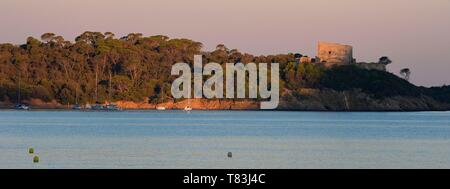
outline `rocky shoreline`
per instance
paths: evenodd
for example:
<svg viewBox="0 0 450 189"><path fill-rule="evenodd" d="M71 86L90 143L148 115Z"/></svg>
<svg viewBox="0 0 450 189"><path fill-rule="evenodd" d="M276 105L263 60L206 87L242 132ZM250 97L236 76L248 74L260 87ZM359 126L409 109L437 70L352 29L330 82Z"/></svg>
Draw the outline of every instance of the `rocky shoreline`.
<svg viewBox="0 0 450 189"><path fill-rule="evenodd" d="M404 96L399 96L387 97L380 99L376 98L371 95L362 92L358 90L344 91L327 90L305 89L298 93L302 96L296 98L292 92L287 92L287 94L283 95L280 104L279 109L289 110L312 111L446 111L450 110L450 104L440 102L428 96L423 95L418 97Z"/></svg>
<svg viewBox="0 0 450 189"><path fill-rule="evenodd" d="M358 90L344 91L309 89L302 89L296 92L286 90L282 93L277 110L292 111L450 111L450 104L446 103L440 102L428 96L423 95L418 97L402 96L387 97L380 99L364 93ZM152 110L158 107L163 107L168 110L178 110L183 108L190 104L193 109L198 110L259 110L259 102L255 100L241 99L237 100L229 99L193 99L187 100L172 101L158 104L147 103L147 101L140 102L126 101L120 101L114 102L121 108L127 110ZM59 103L54 100L49 102L45 102L39 99L32 99L23 101L28 104L34 109L70 109L72 105L64 105ZM0 102L0 108L5 109L12 108L14 104L9 102Z"/></svg>

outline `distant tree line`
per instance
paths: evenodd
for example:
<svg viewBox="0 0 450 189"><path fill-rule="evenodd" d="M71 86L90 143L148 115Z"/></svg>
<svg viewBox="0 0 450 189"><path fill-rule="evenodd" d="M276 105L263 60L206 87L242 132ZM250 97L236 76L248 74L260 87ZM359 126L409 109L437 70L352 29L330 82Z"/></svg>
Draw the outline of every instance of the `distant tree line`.
<svg viewBox="0 0 450 189"><path fill-rule="evenodd" d="M238 62L278 62L282 67L289 62L294 62L295 58L293 54L258 56L242 53L235 49L229 49L221 43L213 52L202 52L202 43L186 39L171 39L162 35L146 37L139 33L131 33L126 36L118 38L111 32L102 33L98 32L84 32L72 42L66 40L61 36L51 33L44 33L39 40L30 36L24 45L0 44L0 101L17 102L19 82L22 99L37 98L47 101L55 99L61 103L88 103L121 100L141 101L148 98L153 102L163 101L170 97L170 86L174 78L170 74L172 64L179 62L193 63L194 54L202 54L205 62L229 63Z"/></svg>

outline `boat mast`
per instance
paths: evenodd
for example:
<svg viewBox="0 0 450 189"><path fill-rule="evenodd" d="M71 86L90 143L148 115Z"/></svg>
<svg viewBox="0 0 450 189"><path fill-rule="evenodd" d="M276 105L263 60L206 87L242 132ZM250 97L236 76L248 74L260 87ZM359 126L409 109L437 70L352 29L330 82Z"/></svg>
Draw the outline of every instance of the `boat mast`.
<svg viewBox="0 0 450 189"><path fill-rule="evenodd" d="M165 101L165 93L164 89L165 91L164 87L164 83L163 83L161 88L162 92L161 97L163 104Z"/></svg>
<svg viewBox="0 0 450 189"><path fill-rule="evenodd" d="M75 91L76 93L75 104L78 105L78 87L76 87Z"/></svg>
<svg viewBox="0 0 450 189"><path fill-rule="evenodd" d="M111 71L109 71L109 100L111 104L112 98L111 100L112 96L112 78Z"/></svg>
<svg viewBox="0 0 450 189"><path fill-rule="evenodd" d="M18 95L17 100L18 102L16 103L20 104L21 100L21 74L19 70L18 88Z"/></svg>
<svg viewBox="0 0 450 189"><path fill-rule="evenodd" d="M188 91L189 91L188 98L188 106L191 107L190 103L191 93L191 89L189 86Z"/></svg>
<svg viewBox="0 0 450 189"><path fill-rule="evenodd" d="M96 64L95 79L95 103L99 102L98 101L98 64Z"/></svg>

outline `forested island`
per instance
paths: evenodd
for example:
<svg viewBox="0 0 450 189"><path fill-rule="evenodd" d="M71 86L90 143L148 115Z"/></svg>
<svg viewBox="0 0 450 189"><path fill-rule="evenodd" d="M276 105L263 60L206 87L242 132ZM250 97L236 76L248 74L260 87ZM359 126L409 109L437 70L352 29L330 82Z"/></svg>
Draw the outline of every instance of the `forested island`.
<svg viewBox="0 0 450 189"><path fill-rule="evenodd" d="M236 49L229 49L224 45L218 45L214 51L208 52L202 51L202 43L187 39L172 39L162 35L146 37L139 33L134 33L118 38L113 33L85 32L72 41L67 41L61 36L50 33L43 34L40 39L29 37L23 45L0 44L0 107L6 108L17 103L27 103L37 107L64 108L71 104L81 104L115 102L124 108L135 109L154 109L159 103L169 108L182 108L183 99L172 99L170 90L171 84L175 77L170 75L171 67L176 62L193 63L194 55L202 54L205 62L215 62L220 64L241 62L270 63L275 62L280 64L280 110L350 111L408 111L431 110L450 110L450 86L434 87L429 88L415 86L405 79L384 71L363 69L353 65L326 68L314 63L298 63L295 53L260 56L240 52ZM192 102L195 109L258 109L258 100L220 99L197 99Z"/></svg>

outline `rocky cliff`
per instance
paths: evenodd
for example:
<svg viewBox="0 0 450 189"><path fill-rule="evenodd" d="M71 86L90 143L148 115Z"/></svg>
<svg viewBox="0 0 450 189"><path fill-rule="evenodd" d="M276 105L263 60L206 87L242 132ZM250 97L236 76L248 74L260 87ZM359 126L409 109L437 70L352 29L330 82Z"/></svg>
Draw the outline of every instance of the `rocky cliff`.
<svg viewBox="0 0 450 189"><path fill-rule="evenodd" d="M380 99L374 97L359 90L343 91L341 92L328 89L324 90L310 89L303 89L298 92L287 91L282 97L280 102L279 109L286 110L297 110L320 111L437 111L450 110L450 104L446 103L440 102L428 96L423 95L418 97L398 96L388 97Z"/></svg>

